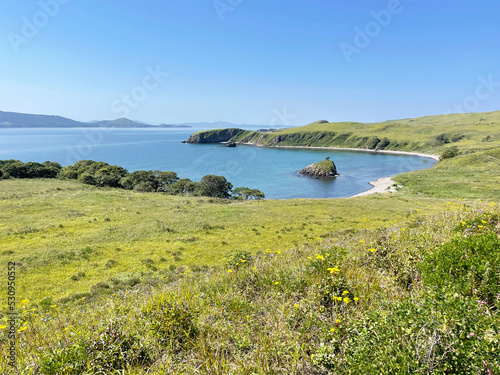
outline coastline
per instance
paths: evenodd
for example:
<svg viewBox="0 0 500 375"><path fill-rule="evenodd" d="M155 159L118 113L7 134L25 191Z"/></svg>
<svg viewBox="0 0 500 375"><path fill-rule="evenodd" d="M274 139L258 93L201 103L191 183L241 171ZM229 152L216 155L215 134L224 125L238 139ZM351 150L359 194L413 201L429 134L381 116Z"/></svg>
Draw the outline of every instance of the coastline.
<svg viewBox="0 0 500 375"><path fill-rule="evenodd" d="M385 154L402 155L418 156L428 158L439 161L439 155L433 154L428 154L412 152L405 151L383 150L376 150L353 148L325 147L305 146L263 146L253 143L241 143L240 144L266 148L278 148L301 149L314 149L346 151L360 152Z"/></svg>

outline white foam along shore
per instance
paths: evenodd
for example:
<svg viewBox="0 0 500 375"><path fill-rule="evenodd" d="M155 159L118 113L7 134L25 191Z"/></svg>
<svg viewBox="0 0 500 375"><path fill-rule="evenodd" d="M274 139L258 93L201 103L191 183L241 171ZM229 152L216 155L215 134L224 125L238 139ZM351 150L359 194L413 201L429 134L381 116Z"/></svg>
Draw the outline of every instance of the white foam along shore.
<svg viewBox="0 0 500 375"><path fill-rule="evenodd" d="M323 147L295 146L272 146L269 148L284 148L315 149L331 150L360 152L377 153L418 156L428 158L439 161L439 156L434 154L427 154L402 151L384 150L374 150L351 148ZM378 181L368 182L374 187L366 191L349 197L348 198L365 196L378 193L396 192L395 181L390 177L376 179ZM243 144L261 147L270 147L268 146L262 146L252 143L245 143Z"/></svg>

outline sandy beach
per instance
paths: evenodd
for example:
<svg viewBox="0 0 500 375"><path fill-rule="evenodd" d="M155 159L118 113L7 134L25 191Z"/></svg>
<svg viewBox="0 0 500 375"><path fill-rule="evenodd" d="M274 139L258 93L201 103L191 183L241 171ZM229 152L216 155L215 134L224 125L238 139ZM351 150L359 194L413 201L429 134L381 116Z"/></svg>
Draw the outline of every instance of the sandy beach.
<svg viewBox="0 0 500 375"><path fill-rule="evenodd" d="M373 182L368 182L374 187L371 189L366 191L349 197L349 198L356 197L360 197L369 195L377 193L392 193L397 191L395 186L395 182L392 178L388 177L386 178L380 178Z"/></svg>

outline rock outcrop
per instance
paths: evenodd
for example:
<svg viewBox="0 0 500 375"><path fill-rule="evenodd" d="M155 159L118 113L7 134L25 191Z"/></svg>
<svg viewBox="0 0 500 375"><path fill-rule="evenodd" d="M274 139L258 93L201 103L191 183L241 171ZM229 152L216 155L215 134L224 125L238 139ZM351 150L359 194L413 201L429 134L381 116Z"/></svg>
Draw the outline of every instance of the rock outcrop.
<svg viewBox="0 0 500 375"><path fill-rule="evenodd" d="M328 158L326 160L316 163L312 164L301 170L297 173L301 174L316 178L333 178L338 176L337 170L335 165L333 161Z"/></svg>
<svg viewBox="0 0 500 375"><path fill-rule="evenodd" d="M198 132L191 135L187 141L183 141L186 143L220 143L229 141L232 138L245 131L243 129L233 128L229 128L227 129L218 129Z"/></svg>

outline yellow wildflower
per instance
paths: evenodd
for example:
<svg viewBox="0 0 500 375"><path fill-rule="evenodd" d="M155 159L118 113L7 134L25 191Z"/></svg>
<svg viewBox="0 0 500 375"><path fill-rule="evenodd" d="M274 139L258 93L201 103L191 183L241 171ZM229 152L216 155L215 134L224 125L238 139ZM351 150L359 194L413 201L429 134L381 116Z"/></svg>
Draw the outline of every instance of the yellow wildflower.
<svg viewBox="0 0 500 375"><path fill-rule="evenodd" d="M346 295L350 293L348 291L344 291L342 294L342 295Z"/></svg>
<svg viewBox="0 0 500 375"><path fill-rule="evenodd" d="M273 284L277 285L280 284L280 283L281 282L277 281Z"/></svg>
<svg viewBox="0 0 500 375"><path fill-rule="evenodd" d="M29 327L26 326L24 326L20 328L17 330L18 333L23 331L27 329Z"/></svg>
<svg viewBox="0 0 500 375"><path fill-rule="evenodd" d="M328 271L332 274L335 272L340 272L340 271L337 267L333 267L331 268L327 268Z"/></svg>
<svg viewBox="0 0 500 375"><path fill-rule="evenodd" d="M234 271L230 269L229 268L228 272L231 273Z"/></svg>
<svg viewBox="0 0 500 375"><path fill-rule="evenodd" d="M343 302L347 304L351 302L351 299L348 297L344 297L343 300Z"/></svg>
<svg viewBox="0 0 500 375"><path fill-rule="evenodd" d="M379 249L373 248L372 248L368 250L372 253L373 253L377 251Z"/></svg>
<svg viewBox="0 0 500 375"><path fill-rule="evenodd" d="M316 254L316 259L321 260L325 260L324 256L320 255L321 254Z"/></svg>

